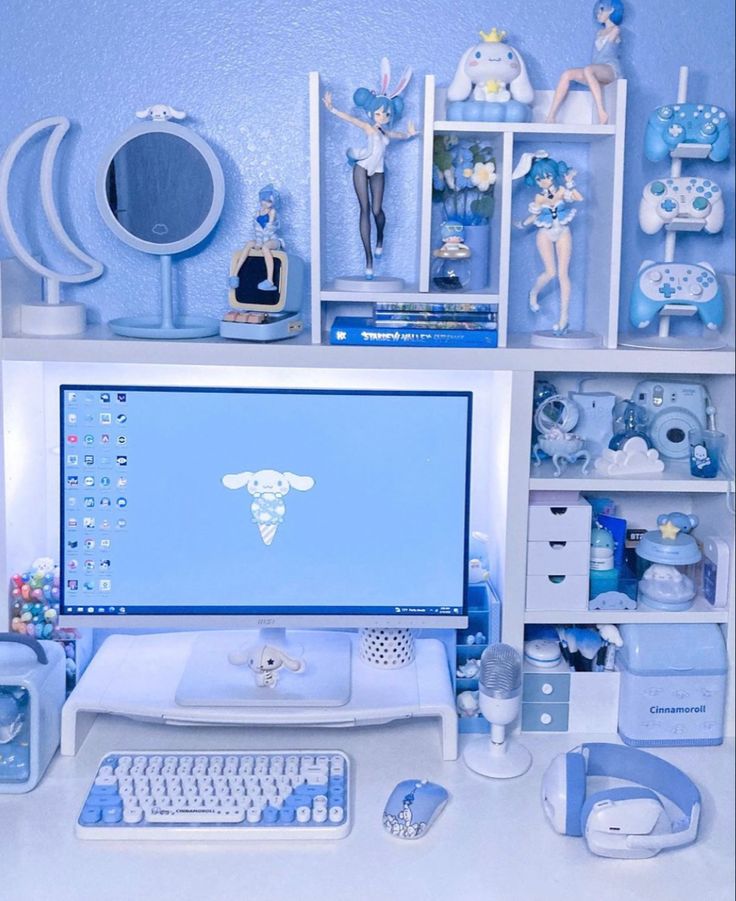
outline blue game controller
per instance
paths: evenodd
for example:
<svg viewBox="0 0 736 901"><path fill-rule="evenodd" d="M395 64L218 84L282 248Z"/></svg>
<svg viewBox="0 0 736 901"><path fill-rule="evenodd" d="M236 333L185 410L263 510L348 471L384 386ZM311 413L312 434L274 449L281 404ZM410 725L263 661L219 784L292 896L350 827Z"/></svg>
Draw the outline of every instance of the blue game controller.
<svg viewBox="0 0 736 901"><path fill-rule="evenodd" d="M649 325L665 305L693 305L705 327L714 331L723 324L724 310L723 297L714 271L708 263L691 263L657 262L646 260L641 264L632 295L630 309L630 321L636 328L644 328Z"/></svg>
<svg viewBox="0 0 736 901"><path fill-rule="evenodd" d="M681 103L659 106L649 117L645 138L645 154L650 161L657 162L665 158L680 144L710 145L710 150L703 155L718 163L728 157L730 149L730 129L725 111L719 107L705 104Z"/></svg>

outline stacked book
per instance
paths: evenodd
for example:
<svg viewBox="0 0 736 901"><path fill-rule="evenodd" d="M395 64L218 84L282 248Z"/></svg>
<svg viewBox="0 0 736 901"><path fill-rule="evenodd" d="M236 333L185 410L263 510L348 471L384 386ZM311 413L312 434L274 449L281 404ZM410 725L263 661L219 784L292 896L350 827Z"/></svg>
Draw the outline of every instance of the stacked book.
<svg viewBox="0 0 736 901"><path fill-rule="evenodd" d="M378 302L374 306L373 317L341 316L335 318L330 335L332 344L388 346L475 347L497 347L497 308L495 304L471 303Z"/></svg>

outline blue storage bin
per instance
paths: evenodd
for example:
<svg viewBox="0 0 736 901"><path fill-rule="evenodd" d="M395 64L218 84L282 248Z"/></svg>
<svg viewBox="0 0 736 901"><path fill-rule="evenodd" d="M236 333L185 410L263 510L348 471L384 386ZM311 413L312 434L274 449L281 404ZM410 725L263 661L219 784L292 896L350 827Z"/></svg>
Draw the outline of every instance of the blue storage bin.
<svg viewBox="0 0 736 901"><path fill-rule="evenodd" d="M468 585L468 628L457 632L455 653L456 669L453 675L456 696L465 691L478 692L478 679L457 677L457 667L462 666L471 658L479 659L487 646L501 640L501 604L487 581ZM477 733L489 732L489 723L479 714L473 717L459 716L458 725L460 733ZM475 636L481 632L486 640L482 643L475 641ZM473 638L473 643L467 644L468 637Z"/></svg>
<svg viewBox="0 0 736 901"><path fill-rule="evenodd" d="M34 788L43 775L59 744L60 738L61 709L65 699L65 653L55 641L39 641L13 633L7 634L0 633L0 793L24 793Z"/></svg>

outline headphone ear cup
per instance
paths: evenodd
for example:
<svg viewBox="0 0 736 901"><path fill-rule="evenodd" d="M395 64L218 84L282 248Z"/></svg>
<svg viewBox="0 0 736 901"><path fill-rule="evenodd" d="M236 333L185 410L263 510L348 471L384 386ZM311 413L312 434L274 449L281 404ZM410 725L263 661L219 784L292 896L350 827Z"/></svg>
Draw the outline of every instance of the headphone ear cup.
<svg viewBox="0 0 736 901"><path fill-rule="evenodd" d="M542 778L541 793L542 807L552 827L558 834L580 836L580 812L585 795L586 764L582 754L575 750L555 755Z"/></svg>
<svg viewBox="0 0 736 901"><path fill-rule="evenodd" d="M626 849L628 836L633 835L644 835L663 831L661 827L663 818L667 823L669 832L671 825L658 796L651 790L641 787L622 787L597 792L587 798L581 809L581 830L591 851L604 856L652 856L640 855L617 854L616 851Z"/></svg>
<svg viewBox="0 0 736 901"><path fill-rule="evenodd" d="M565 835L582 836L585 822L581 815L586 796L586 762L583 754L578 751L570 751L565 755L566 769L566 807L567 811Z"/></svg>

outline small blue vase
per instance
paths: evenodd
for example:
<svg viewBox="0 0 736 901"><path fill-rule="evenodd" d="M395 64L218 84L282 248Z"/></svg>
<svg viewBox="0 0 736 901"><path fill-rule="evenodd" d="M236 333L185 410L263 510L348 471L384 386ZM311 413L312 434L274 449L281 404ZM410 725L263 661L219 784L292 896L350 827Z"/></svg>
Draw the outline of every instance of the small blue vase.
<svg viewBox="0 0 736 901"><path fill-rule="evenodd" d="M471 252L470 262L471 266L470 280L468 286L468 291L483 291L489 288L490 236L490 222L485 224L464 226L464 242L469 248Z"/></svg>

